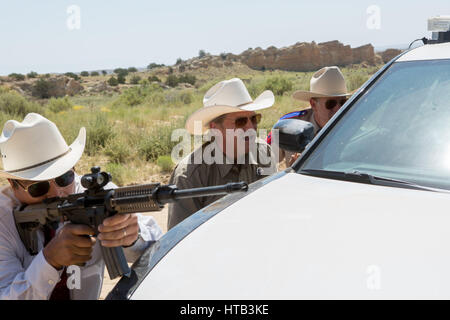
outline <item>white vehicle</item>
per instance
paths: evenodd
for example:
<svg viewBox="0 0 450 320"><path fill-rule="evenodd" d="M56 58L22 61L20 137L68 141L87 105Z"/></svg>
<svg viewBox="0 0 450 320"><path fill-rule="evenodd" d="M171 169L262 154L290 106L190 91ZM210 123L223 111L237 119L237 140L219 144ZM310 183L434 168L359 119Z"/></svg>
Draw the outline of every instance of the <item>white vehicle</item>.
<svg viewBox="0 0 450 320"><path fill-rule="evenodd" d="M196 213L171 230L135 263L131 277L122 279L109 295L110 299L359 299L450 299L450 43L446 42L449 31L435 42L406 52L392 60L359 89L312 141L291 168L250 185L249 192L229 195Z"/></svg>

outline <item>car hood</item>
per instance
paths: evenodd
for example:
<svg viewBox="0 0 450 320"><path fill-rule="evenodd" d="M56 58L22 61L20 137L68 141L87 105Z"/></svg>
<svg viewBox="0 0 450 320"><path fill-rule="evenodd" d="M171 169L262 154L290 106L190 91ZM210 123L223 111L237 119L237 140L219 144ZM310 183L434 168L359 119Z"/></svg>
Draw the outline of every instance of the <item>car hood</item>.
<svg viewBox="0 0 450 320"><path fill-rule="evenodd" d="M289 173L269 183L236 202L198 227L167 253L152 270L133 294L132 299L311 299L356 298L360 299L395 298L450 298L450 250L450 194L370 185L307 176L294 173Z"/></svg>

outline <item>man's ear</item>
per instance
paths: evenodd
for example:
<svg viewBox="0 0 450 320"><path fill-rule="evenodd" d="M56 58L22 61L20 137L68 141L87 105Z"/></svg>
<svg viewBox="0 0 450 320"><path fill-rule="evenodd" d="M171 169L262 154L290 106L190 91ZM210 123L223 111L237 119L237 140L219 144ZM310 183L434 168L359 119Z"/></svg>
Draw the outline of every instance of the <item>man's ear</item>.
<svg viewBox="0 0 450 320"><path fill-rule="evenodd" d="M312 108L314 110L316 109L316 105L317 101L313 98L310 98L310 101L309 101Z"/></svg>

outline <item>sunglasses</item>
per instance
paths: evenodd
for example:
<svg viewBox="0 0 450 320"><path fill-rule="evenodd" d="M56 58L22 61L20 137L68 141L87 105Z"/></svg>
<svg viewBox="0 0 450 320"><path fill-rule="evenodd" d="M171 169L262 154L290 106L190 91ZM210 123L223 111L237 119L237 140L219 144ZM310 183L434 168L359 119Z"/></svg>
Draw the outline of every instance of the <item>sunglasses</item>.
<svg viewBox="0 0 450 320"><path fill-rule="evenodd" d="M339 104L340 106L344 105L347 101L349 99L330 99L325 102L325 107L329 110L333 109L334 108Z"/></svg>
<svg viewBox="0 0 450 320"><path fill-rule="evenodd" d="M235 127L238 128L242 128L246 126L248 122L249 118L253 125L257 125L261 120L262 116L261 114L256 114L249 117L242 117L235 119Z"/></svg>
<svg viewBox="0 0 450 320"><path fill-rule="evenodd" d="M75 175L73 170L69 170L69 171L58 177L47 181L42 181L34 183L25 187L18 180L14 180L21 188L28 192L31 197L37 198L47 194L50 189L50 181L54 181L59 187L66 187L70 185L74 180Z"/></svg>

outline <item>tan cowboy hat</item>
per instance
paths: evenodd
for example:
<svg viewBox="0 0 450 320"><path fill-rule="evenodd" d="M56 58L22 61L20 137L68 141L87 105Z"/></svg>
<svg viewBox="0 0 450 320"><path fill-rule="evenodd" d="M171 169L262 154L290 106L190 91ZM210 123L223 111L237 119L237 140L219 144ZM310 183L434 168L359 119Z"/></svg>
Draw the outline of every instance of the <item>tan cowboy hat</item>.
<svg viewBox="0 0 450 320"><path fill-rule="evenodd" d="M4 170L0 170L0 176L7 178L21 180L41 181L53 179L63 174L73 167L79 160L84 150L86 138L86 131L84 127L80 129L79 134L75 141L69 146L67 144L55 124L39 114L33 113L28 113L22 122L10 120L5 123L2 134L0 137L0 151Z"/></svg>
<svg viewBox="0 0 450 320"><path fill-rule="evenodd" d="M313 76L310 81L310 91L302 91L302 90L294 92L293 98L304 101L308 101L312 98L329 97L334 97L349 96L352 94L348 92L345 80L343 75L339 68L335 66L325 67L316 72Z"/></svg>
<svg viewBox="0 0 450 320"><path fill-rule="evenodd" d="M209 129L209 123L216 118L222 115L229 113L247 111L254 111L270 107L274 104L275 99L273 93L269 90L264 91L253 101L241 79L234 78L229 80L221 81L208 90L205 95L203 101L204 106L192 114L186 121L186 130L192 134L201 134Z"/></svg>

